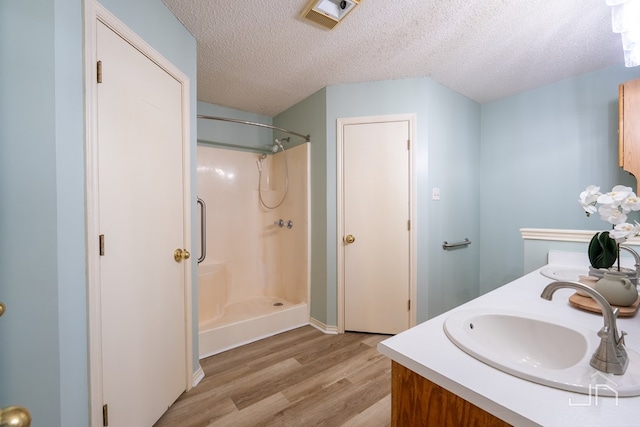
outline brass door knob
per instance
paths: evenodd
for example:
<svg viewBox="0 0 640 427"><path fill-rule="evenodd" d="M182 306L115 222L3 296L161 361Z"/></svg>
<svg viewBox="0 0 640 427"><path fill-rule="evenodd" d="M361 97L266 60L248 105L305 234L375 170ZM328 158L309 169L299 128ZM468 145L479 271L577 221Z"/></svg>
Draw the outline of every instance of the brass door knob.
<svg viewBox="0 0 640 427"><path fill-rule="evenodd" d="M190 258L190 253L185 249L181 249L179 248L174 251L174 258L176 262L180 262L183 260L185 260Z"/></svg>
<svg viewBox="0 0 640 427"><path fill-rule="evenodd" d="M31 414L26 408L18 406L9 406L11 407L0 408L0 426L23 427L29 427L31 423Z"/></svg>
<svg viewBox="0 0 640 427"><path fill-rule="evenodd" d="M6 305L5 307L4 303L0 302L0 317L4 314L6 310Z"/></svg>
<svg viewBox="0 0 640 427"><path fill-rule="evenodd" d="M353 235L349 234L350 235L345 236L344 240L346 244L351 244L355 242L355 237Z"/></svg>

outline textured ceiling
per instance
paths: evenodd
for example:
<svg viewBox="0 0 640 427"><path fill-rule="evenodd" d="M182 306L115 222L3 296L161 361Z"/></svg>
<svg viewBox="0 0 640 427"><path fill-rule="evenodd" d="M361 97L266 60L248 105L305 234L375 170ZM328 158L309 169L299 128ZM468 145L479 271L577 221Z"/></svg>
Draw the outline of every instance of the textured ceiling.
<svg viewBox="0 0 640 427"><path fill-rule="evenodd" d="M480 103L488 102L563 79L624 62L620 36L611 32L610 9L602 0L364 0L333 30L321 29L299 17L308 0L162 0L196 38L198 45L198 100L268 116L275 116L325 86L340 84L426 76Z"/></svg>

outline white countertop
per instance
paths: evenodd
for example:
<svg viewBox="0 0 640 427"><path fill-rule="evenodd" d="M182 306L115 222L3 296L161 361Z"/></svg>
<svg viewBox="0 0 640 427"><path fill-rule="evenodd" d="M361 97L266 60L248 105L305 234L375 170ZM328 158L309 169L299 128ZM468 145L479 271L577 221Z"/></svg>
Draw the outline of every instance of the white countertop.
<svg viewBox="0 0 640 427"><path fill-rule="evenodd" d="M377 346L380 352L395 361L501 419L515 426L640 426L640 397L599 397L565 391L541 385L518 378L487 365L457 348L446 336L443 329L444 320L455 311L474 308L492 308L516 310L563 320L592 329L594 334L603 327L602 315L579 310L569 305L568 299L575 291L571 289L559 289L550 302L540 298L541 290L554 280L540 274L541 269L551 266L588 268L581 257L550 254L550 264L508 284L382 342ZM618 329L629 333L625 338L626 348L640 352L640 313L632 318L618 318Z"/></svg>

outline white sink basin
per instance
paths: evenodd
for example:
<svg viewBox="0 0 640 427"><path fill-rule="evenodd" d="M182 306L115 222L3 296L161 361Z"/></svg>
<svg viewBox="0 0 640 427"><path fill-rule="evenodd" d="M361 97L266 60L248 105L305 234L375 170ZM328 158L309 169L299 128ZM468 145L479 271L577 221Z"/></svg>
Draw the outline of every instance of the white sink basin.
<svg viewBox="0 0 640 427"><path fill-rule="evenodd" d="M461 310L450 315L444 322L444 330L447 336L457 347L477 359L504 372L539 384L570 391L601 396L640 396L640 355L628 349L629 359L629 366L624 375L619 376L600 372L591 367L589 363L592 355L600 342L596 331L574 325L558 324L552 319L532 314L525 314L512 311L487 309Z"/></svg>

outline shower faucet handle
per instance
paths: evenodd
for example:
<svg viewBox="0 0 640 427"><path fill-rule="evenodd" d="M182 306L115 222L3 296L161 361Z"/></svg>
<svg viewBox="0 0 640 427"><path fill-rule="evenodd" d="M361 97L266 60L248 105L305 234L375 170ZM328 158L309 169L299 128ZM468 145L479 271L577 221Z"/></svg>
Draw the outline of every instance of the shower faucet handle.
<svg viewBox="0 0 640 427"><path fill-rule="evenodd" d="M289 230L290 229L293 227L293 223L292 220L288 220L286 224L286 226Z"/></svg>
<svg viewBox="0 0 640 427"><path fill-rule="evenodd" d="M283 219L280 219L276 221L275 220L274 225L275 225L281 228L284 227L285 223Z"/></svg>

